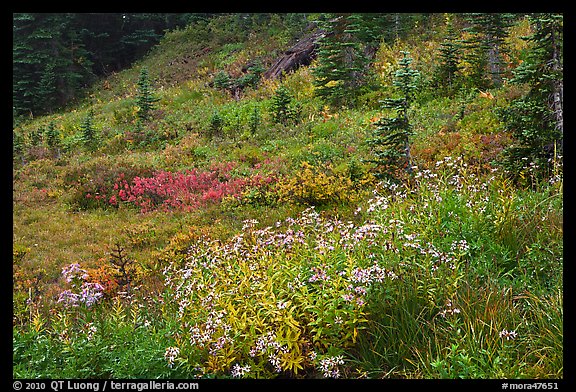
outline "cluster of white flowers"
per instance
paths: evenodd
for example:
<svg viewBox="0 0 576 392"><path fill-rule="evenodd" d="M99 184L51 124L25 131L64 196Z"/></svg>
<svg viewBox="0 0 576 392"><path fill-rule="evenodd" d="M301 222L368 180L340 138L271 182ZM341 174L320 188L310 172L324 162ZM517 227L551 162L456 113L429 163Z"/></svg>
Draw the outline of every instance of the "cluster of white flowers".
<svg viewBox="0 0 576 392"><path fill-rule="evenodd" d="M93 339L96 332L97 332L97 328L92 322L85 324L85 327L87 331L87 340L89 340L89 341Z"/></svg>
<svg viewBox="0 0 576 392"><path fill-rule="evenodd" d="M442 317L446 317L448 314L449 316L452 315L457 314L461 312L460 309L455 307L450 299L448 299L445 306L447 306L443 310L439 312L439 316L440 314Z"/></svg>
<svg viewBox="0 0 576 392"><path fill-rule="evenodd" d="M469 249L469 245L465 239L463 239L459 241L454 241L451 246L451 251L453 252L458 251L464 253L466 253Z"/></svg>
<svg viewBox="0 0 576 392"><path fill-rule="evenodd" d="M344 364L343 356L340 355L338 356L324 358L319 361L319 370L323 372L323 377L328 378L340 378L340 373L339 366Z"/></svg>
<svg viewBox="0 0 576 392"><path fill-rule="evenodd" d="M507 340L515 339L517 337L517 333L514 331L509 331L505 329L504 329L499 333L499 337L501 338L505 338Z"/></svg>
<svg viewBox="0 0 576 392"><path fill-rule="evenodd" d="M232 377L237 378L243 377L246 373L250 372L251 369L251 365L241 366L239 364L235 364L231 369L231 373Z"/></svg>
<svg viewBox="0 0 576 392"><path fill-rule="evenodd" d="M259 355L267 354L268 361L274 368L277 373L282 371L280 363L280 355L289 352L287 345L281 345L276 339L274 332L270 331L258 338L256 342L255 347L251 348L249 355L252 357Z"/></svg>
<svg viewBox="0 0 576 392"><path fill-rule="evenodd" d="M164 357L167 362L169 367L172 368L173 365L180 352L179 348L177 347L168 347L165 352Z"/></svg>

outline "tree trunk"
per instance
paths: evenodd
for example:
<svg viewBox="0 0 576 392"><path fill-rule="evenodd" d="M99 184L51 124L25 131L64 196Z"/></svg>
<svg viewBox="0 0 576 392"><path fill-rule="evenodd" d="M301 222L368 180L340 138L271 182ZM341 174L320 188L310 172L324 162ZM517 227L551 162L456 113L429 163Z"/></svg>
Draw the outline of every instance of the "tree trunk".
<svg viewBox="0 0 576 392"><path fill-rule="evenodd" d="M502 82L500 65L499 50L499 44L493 36L488 43L489 48L488 51L488 58L490 75L492 83L497 87L501 86Z"/></svg>
<svg viewBox="0 0 576 392"><path fill-rule="evenodd" d="M560 152L563 148L563 77L559 77L553 81L553 109L556 121L556 128L560 133ZM557 43L556 35L553 32L551 35L553 52L552 61L552 69L556 75L560 75L562 72L562 67L559 54L559 49Z"/></svg>

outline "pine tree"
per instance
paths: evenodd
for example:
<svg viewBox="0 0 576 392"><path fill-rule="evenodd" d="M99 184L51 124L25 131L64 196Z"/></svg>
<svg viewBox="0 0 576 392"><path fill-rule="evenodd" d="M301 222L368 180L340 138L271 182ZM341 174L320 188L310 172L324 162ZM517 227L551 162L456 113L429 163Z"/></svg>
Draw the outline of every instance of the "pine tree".
<svg viewBox="0 0 576 392"><path fill-rule="evenodd" d="M451 20L448 18L446 36L439 49L440 55L440 63L435 73L433 84L434 86L443 91L449 96L453 95L457 88L460 68L459 64L460 58L460 54L462 50L462 43L458 39Z"/></svg>
<svg viewBox="0 0 576 392"><path fill-rule="evenodd" d="M373 137L367 142L371 147L374 158L367 161L376 164L378 173L375 175L380 178L395 178L398 167L410 173L412 169L412 162L410 148L411 125L408 116L408 111L413 100L416 87L416 79L420 73L410 67L412 60L408 52L401 52L403 56L399 63L399 68L396 72L393 84L399 91L401 97L385 99L383 103L383 109L388 109L395 112L395 117L381 118L372 124L377 127L373 130Z"/></svg>
<svg viewBox="0 0 576 392"><path fill-rule="evenodd" d="M85 48L78 35L74 30L74 14L46 13L23 13L13 15L13 93L14 111L19 115L27 113L33 114L49 112L77 95L77 91L88 82L93 80L92 65Z"/></svg>
<svg viewBox="0 0 576 392"><path fill-rule="evenodd" d="M367 31L362 29L362 20L358 15L344 14L325 15L325 18L318 21L318 25L325 33L319 40L317 54L317 64L313 69L315 91L317 95L321 97L329 104L336 107L351 104L358 93L358 87L362 85L367 62L366 56L358 38L359 33Z"/></svg>
<svg viewBox="0 0 576 392"><path fill-rule="evenodd" d="M276 89L274 97L272 99L270 110L272 117L274 122L279 123L286 125L290 121L296 121L297 111L293 103L293 97L288 88L284 86L281 86Z"/></svg>
<svg viewBox="0 0 576 392"><path fill-rule="evenodd" d="M470 13L465 16L470 24L465 30L471 33L472 37L466 41L469 52L468 59L472 66L472 79L476 88L486 89L492 87L498 87L502 84L503 64L503 55L506 51L504 43L509 33L509 29L515 17L513 14L499 13Z"/></svg>
<svg viewBox="0 0 576 392"><path fill-rule="evenodd" d="M527 59L515 69L511 83L530 86L526 95L513 101L509 107L500 111L501 117L507 129L511 131L516 143L504 151L502 163L512 176L518 180L528 168L537 178L550 174L556 159L563 151L563 59L562 55L563 41L563 18L561 14L536 14L529 17L534 30L527 39L532 45Z"/></svg>
<svg viewBox="0 0 576 392"><path fill-rule="evenodd" d="M148 70L146 67L142 67L140 74L139 80L137 84L138 88L138 93L136 101L138 108L138 116L139 120L143 121L147 121L150 117L150 113L155 107L154 103L160 100L153 95L149 79Z"/></svg>
<svg viewBox="0 0 576 392"><path fill-rule="evenodd" d="M23 153L24 149L24 139L21 134L16 132L13 129L13 136L12 141L13 151L14 155L20 155Z"/></svg>
<svg viewBox="0 0 576 392"><path fill-rule="evenodd" d="M54 121L51 121L48 126L45 132L45 137L46 143L49 149L53 151L56 155L58 157L60 153L60 147L61 143L60 138L60 132L56 128Z"/></svg>
<svg viewBox="0 0 576 392"><path fill-rule="evenodd" d="M250 133L252 135L256 134L256 133L261 122L260 109L256 106L255 106L252 111L250 115L248 124Z"/></svg>
<svg viewBox="0 0 576 392"><path fill-rule="evenodd" d="M16 116L43 114L60 107L79 95L80 90L96 80L98 76L107 75L129 65L157 42L165 30L184 25L194 19L190 14L124 13L13 13L13 111Z"/></svg>
<svg viewBox="0 0 576 392"><path fill-rule="evenodd" d="M210 119L209 130L209 137L221 136L222 134L224 124L224 120L217 111L214 111L214 112Z"/></svg>
<svg viewBox="0 0 576 392"><path fill-rule="evenodd" d="M95 150L98 144L97 132L95 128L93 123L94 117L94 113L91 109L85 117L83 121L80 126L81 135L84 146L89 150Z"/></svg>

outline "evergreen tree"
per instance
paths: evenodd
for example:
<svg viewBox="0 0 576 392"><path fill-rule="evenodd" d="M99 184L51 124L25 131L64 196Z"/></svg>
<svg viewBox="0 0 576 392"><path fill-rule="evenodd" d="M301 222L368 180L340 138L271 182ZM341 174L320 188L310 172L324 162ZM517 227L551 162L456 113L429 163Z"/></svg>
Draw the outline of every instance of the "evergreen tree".
<svg viewBox="0 0 576 392"><path fill-rule="evenodd" d="M515 71L511 83L529 86L529 90L526 95L513 101L509 107L499 111L506 128L511 131L515 139L515 143L504 151L502 163L512 176L517 179L529 168L535 176L539 177L549 174L557 156L562 154L563 148L563 55L563 18L561 14L537 14L529 16L534 32L526 39L532 44L528 57Z"/></svg>
<svg viewBox="0 0 576 392"><path fill-rule="evenodd" d="M147 121L150 117L150 112L155 108L155 104L159 99L153 95L149 79L148 70L146 67L142 67L140 74L139 80L137 84L138 88L138 94L136 99L136 103L138 107L138 117L140 121Z"/></svg>
<svg viewBox="0 0 576 392"><path fill-rule="evenodd" d="M405 38L407 34L411 29L415 27L414 23L416 19L414 14L406 13L387 13L389 14L384 14L385 24L383 31L383 39L387 42L394 42L402 38Z"/></svg>
<svg viewBox="0 0 576 392"><path fill-rule="evenodd" d="M14 156L21 156L22 158L22 163L24 163L23 150L24 152L24 139L21 134L16 132L13 129L13 136L12 140L13 152Z"/></svg>
<svg viewBox="0 0 576 392"><path fill-rule="evenodd" d="M41 144L42 140L42 129L35 129L37 130L32 130L28 132L28 137L29 145L32 146L38 146Z"/></svg>
<svg viewBox="0 0 576 392"><path fill-rule="evenodd" d="M410 67L412 60L408 52L401 52L403 56L399 63L399 68L396 72L393 84L401 95L397 98L391 98L383 100L383 109L388 109L394 111L396 117L382 118L372 124L376 127L373 131L373 137L367 142L371 147L374 158L367 161L377 165L377 178L395 178L398 167L403 169L410 173L412 169L412 162L410 150L411 125L408 116L408 111L413 100L416 87L416 79L420 73Z"/></svg>
<svg viewBox="0 0 576 392"><path fill-rule="evenodd" d="M48 126L45 132L45 137L46 143L49 149L56 153L56 156L59 156L60 140L60 132L56 128L54 121L51 121Z"/></svg>
<svg viewBox="0 0 576 392"><path fill-rule="evenodd" d="M499 87L502 83L503 65L504 63L502 57L506 50L504 42L509 33L509 29L515 17L513 14L499 13L471 13L466 15L466 17L471 26L465 29L473 35L466 42L469 52L468 60L472 66L472 70L471 75L476 87L484 89L492 87Z"/></svg>
<svg viewBox="0 0 576 392"><path fill-rule="evenodd" d="M297 114L297 110L293 103L293 99L292 95L288 89L284 86L277 87L277 89L271 103L270 112L272 116L274 122L279 123L286 125L290 121L296 120Z"/></svg>
<svg viewBox="0 0 576 392"><path fill-rule="evenodd" d="M358 88L363 82L363 75L365 70L366 58L359 41L356 36L361 29L358 16L347 14L339 14L329 15L318 21L318 25L325 33L318 42L317 59L317 65L313 68L314 82L316 94L335 107L351 104L358 92Z"/></svg>
<svg viewBox="0 0 576 392"><path fill-rule="evenodd" d="M49 112L67 103L78 96L82 88L97 80L97 76L106 75L129 65L157 42L165 30L184 25L195 18L190 14L70 13L13 13L13 111L16 116L42 114Z"/></svg>
<svg viewBox="0 0 576 392"><path fill-rule="evenodd" d="M440 63L435 73L433 83L436 88L441 90L450 96L457 90L457 81L459 74L460 66L459 68L460 55L462 48L462 42L458 39L451 20L448 18L446 36L439 49L440 55Z"/></svg>
<svg viewBox="0 0 576 392"><path fill-rule="evenodd" d="M91 64L86 58L86 49L72 30L73 14L54 14L46 13L44 14L13 14L13 99L14 111L19 115L26 113L32 114L49 112L76 95L77 90L92 79Z"/></svg>
<svg viewBox="0 0 576 392"><path fill-rule="evenodd" d="M224 120L217 111L214 111L214 112L210 119L209 130L209 137L221 136L222 134L224 124Z"/></svg>
<svg viewBox="0 0 576 392"><path fill-rule="evenodd" d="M249 128L250 134L253 135L256 133L261 122L260 109L256 106L255 106L252 111L250 115L248 124Z"/></svg>
<svg viewBox="0 0 576 392"><path fill-rule="evenodd" d="M95 128L93 123L94 119L94 114L92 110L90 110L85 117L83 121L80 126L81 135L84 146L89 150L95 150L98 144L97 132Z"/></svg>

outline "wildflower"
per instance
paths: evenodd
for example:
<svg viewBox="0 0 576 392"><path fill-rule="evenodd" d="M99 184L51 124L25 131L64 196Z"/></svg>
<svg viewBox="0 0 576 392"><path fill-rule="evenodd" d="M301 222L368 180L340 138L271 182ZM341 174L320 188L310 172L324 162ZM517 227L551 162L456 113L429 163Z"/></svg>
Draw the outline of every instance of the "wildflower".
<svg viewBox="0 0 576 392"><path fill-rule="evenodd" d="M346 294L342 296L343 299L348 302L352 302L354 299L355 298L354 295L350 294Z"/></svg>
<svg viewBox="0 0 576 392"><path fill-rule="evenodd" d="M97 331L97 329L95 325L91 322L89 324L88 322L85 326L87 329L87 340L89 340L89 341L93 339L94 335Z"/></svg>
<svg viewBox="0 0 576 392"><path fill-rule="evenodd" d="M288 306L288 302L286 301L278 301L277 304L278 309L284 309Z"/></svg>
<svg viewBox="0 0 576 392"><path fill-rule="evenodd" d="M330 279L330 277L326 275L326 273L321 269L313 266L312 271L315 272L314 275L311 276L308 281L310 282L314 282L319 280L324 281L326 281Z"/></svg>
<svg viewBox="0 0 576 392"><path fill-rule="evenodd" d="M244 374L248 373L251 369L251 365L247 365L243 367L237 364L236 364L232 367L231 372L232 377L237 378L244 376Z"/></svg>
<svg viewBox="0 0 576 392"><path fill-rule="evenodd" d="M458 250L462 252L466 252L469 250L469 246L466 240L464 239L459 241L454 241L451 246L451 251L453 251Z"/></svg>
<svg viewBox="0 0 576 392"><path fill-rule="evenodd" d="M70 338L68 331L66 329L59 333L59 338L62 342L67 343L69 342Z"/></svg>
<svg viewBox="0 0 576 392"><path fill-rule="evenodd" d="M506 340L510 340L510 339L514 340L517 336L517 333L514 331L509 331L505 329L504 329L499 333L499 337L504 338L506 338Z"/></svg>
<svg viewBox="0 0 576 392"><path fill-rule="evenodd" d="M66 280L66 281L70 283L71 282L75 279L79 277L83 280L87 278L88 276L85 270L81 268L80 269L80 264L76 263L73 263L66 267L62 268L62 274Z"/></svg>
<svg viewBox="0 0 576 392"><path fill-rule="evenodd" d="M259 223L257 220L253 219L248 219L243 221L243 225L242 230L245 231L254 227Z"/></svg>
<svg viewBox="0 0 576 392"><path fill-rule="evenodd" d="M282 369L280 365L280 359L275 353L271 353L270 355L269 353L268 359L269 363L273 366L276 372L279 373L283 370Z"/></svg>
<svg viewBox="0 0 576 392"><path fill-rule="evenodd" d="M359 287L355 287L354 291L359 294L361 295L365 295L367 292L366 288L361 286L357 286Z"/></svg>
<svg viewBox="0 0 576 392"><path fill-rule="evenodd" d="M370 283L372 279L371 274L369 269L367 269L355 268L352 272L351 280L355 283Z"/></svg>
<svg viewBox="0 0 576 392"><path fill-rule="evenodd" d="M169 367L172 368L173 365L175 360L178 356L180 352L179 348L177 347L168 347L165 352L164 357L167 362Z"/></svg>
<svg viewBox="0 0 576 392"><path fill-rule="evenodd" d="M70 306L74 307L78 306L78 294L73 293L71 290L64 290L64 291L60 293L57 303L64 303L65 307L70 307Z"/></svg>
<svg viewBox="0 0 576 392"><path fill-rule="evenodd" d="M338 365L343 365L344 363L343 356L339 355L340 356L328 357L320 360L319 366L319 370L323 371L323 376L326 378L339 378L340 376Z"/></svg>
<svg viewBox="0 0 576 392"><path fill-rule="evenodd" d="M98 301L103 295L104 287L98 283L83 282L82 289L79 299L79 301L85 303L89 307Z"/></svg>
<svg viewBox="0 0 576 392"><path fill-rule="evenodd" d="M446 308L438 313L443 317L447 317L445 316L448 315L458 314L462 311L458 308L454 307L454 306L449 298L446 303Z"/></svg>

